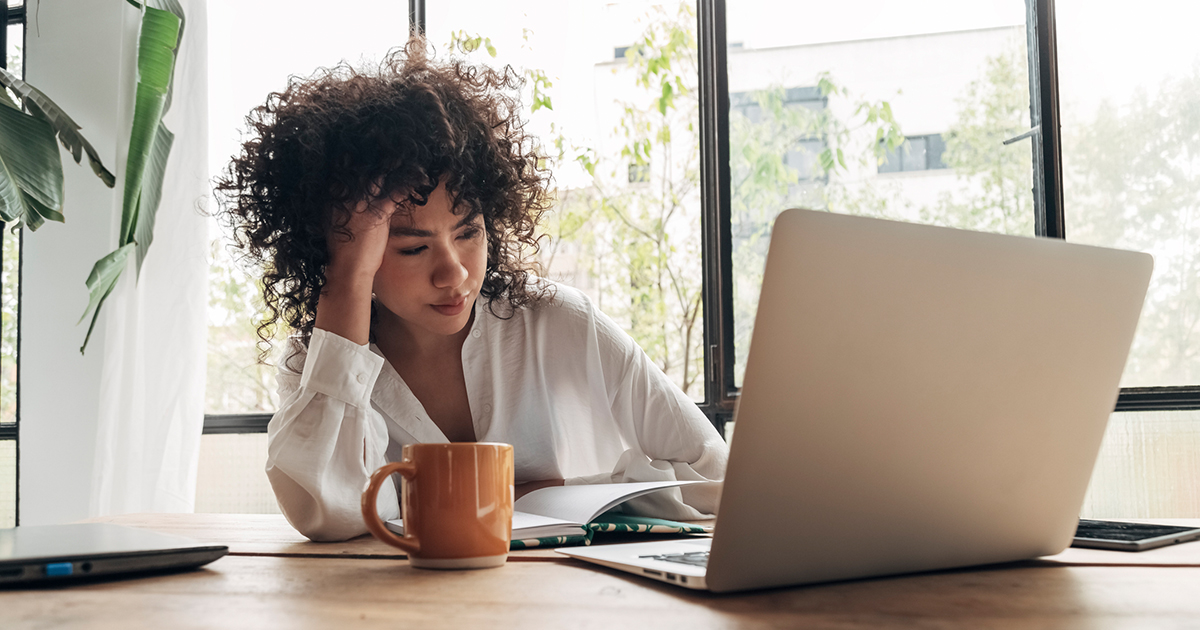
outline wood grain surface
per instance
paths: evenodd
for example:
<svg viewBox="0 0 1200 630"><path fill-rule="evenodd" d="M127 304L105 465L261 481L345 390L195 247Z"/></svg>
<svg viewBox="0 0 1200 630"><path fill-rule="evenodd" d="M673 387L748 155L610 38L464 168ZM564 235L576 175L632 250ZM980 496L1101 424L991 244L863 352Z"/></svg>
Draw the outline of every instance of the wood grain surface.
<svg viewBox="0 0 1200 630"><path fill-rule="evenodd" d="M81 628L133 630L155 628L598 628L847 628L913 627L918 628L1200 628L1200 567L1195 564L1200 543L1167 547L1156 554L1072 550L1051 558L978 568L727 595L690 591L573 560L542 550L514 552L509 563L499 568L471 571L414 570L400 554L366 536L342 543L308 543L278 515L148 514L93 519L156 530L229 545L232 554L195 571L52 587L0 590L0 629Z"/></svg>
<svg viewBox="0 0 1200 630"><path fill-rule="evenodd" d="M1028 563L720 596L685 590L572 561L511 563L496 569L455 572L413 570L407 562L384 558L234 556L223 558L198 571L63 587L0 592L0 625L4 628L83 628L133 630L144 628L552 628L869 628L892 627L949 628L1050 628L1073 627L1195 628L1200 618L1200 568L1180 567L1047 566Z"/></svg>

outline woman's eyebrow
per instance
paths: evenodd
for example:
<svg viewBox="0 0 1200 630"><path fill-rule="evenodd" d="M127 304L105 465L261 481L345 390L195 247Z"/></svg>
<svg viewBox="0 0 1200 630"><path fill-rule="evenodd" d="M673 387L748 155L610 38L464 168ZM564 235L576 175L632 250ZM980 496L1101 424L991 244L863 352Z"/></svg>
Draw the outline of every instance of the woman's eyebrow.
<svg viewBox="0 0 1200 630"><path fill-rule="evenodd" d="M409 226L398 225L394 225L390 227L389 235L392 237L401 236L407 236L425 238L434 236L434 232ZM471 224L474 220L475 216L466 216L455 225L452 230L457 230L467 225Z"/></svg>
<svg viewBox="0 0 1200 630"><path fill-rule="evenodd" d="M427 237L433 236L433 233L429 231L406 226L391 226L389 234L393 237L400 236Z"/></svg>

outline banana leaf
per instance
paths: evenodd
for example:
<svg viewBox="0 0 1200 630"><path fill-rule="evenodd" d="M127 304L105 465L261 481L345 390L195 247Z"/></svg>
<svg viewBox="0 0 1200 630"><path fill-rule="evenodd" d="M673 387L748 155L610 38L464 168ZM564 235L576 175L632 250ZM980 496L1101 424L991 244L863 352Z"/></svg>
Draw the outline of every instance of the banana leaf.
<svg viewBox="0 0 1200 630"><path fill-rule="evenodd" d="M118 249L96 262L88 280L89 302L83 318L91 311L92 319L80 353L85 351L104 301L111 292L124 268L130 252L135 252L136 273L140 273L140 268L152 239L152 232L161 195L162 182L173 137L161 121L168 105L175 60L175 51L179 44L182 25L182 11L177 2L160 0L159 4L172 5L170 12L143 5L137 60L138 76L134 114L127 157L122 206L121 228Z"/></svg>
<svg viewBox="0 0 1200 630"><path fill-rule="evenodd" d="M72 155L76 163L81 163L82 155L86 153L90 165L94 173L110 188L115 185L115 177L103 164L97 151L79 132L80 126L46 95L36 88L26 83L3 68L0 68L0 83L14 91L21 99L32 115L49 123L62 144Z"/></svg>
<svg viewBox="0 0 1200 630"><path fill-rule="evenodd" d="M181 4L176 0L151 0L144 6L146 6L170 12L179 18L180 22L178 38L181 42L186 25L186 19ZM165 105L163 109L164 115L169 109L172 101L173 83L171 83L168 88ZM143 5L135 0L127 0L128 3L140 9L144 9Z"/></svg>
<svg viewBox="0 0 1200 630"><path fill-rule="evenodd" d="M163 181L174 136L161 121L161 117L165 116L170 107L173 93L173 71L175 60L173 55L171 62L171 70L167 78L166 91L157 132L149 154L141 192L138 199L138 207L133 237L138 246L136 252L136 263L138 275L153 238L153 229L158 208L160 204ZM146 7L165 11L179 18L179 24L175 47L182 41L186 21L181 4L176 0L150 0Z"/></svg>
<svg viewBox="0 0 1200 630"><path fill-rule="evenodd" d="M137 270L140 275L140 269L152 239L156 215L161 199L166 166L175 135L160 123L149 159L139 202L139 210L137 214L137 223L134 230L134 236Z"/></svg>
<svg viewBox="0 0 1200 630"><path fill-rule="evenodd" d="M174 14L149 7L144 10L138 49L138 82L135 99L135 108L126 167L126 174L122 209L121 246L135 239L143 182L163 113L174 64L174 50L178 43L180 21Z"/></svg>
<svg viewBox="0 0 1200 630"><path fill-rule="evenodd" d="M4 105L0 105L0 217L5 223L19 221L35 231L45 219L61 220L63 181L62 167L53 127L46 121L21 112L5 100Z"/></svg>
<svg viewBox="0 0 1200 630"><path fill-rule="evenodd" d="M26 192L22 191L22 197L29 211L23 220L32 232L45 223L45 219L62 223L64 220L63 214L53 208L44 205L36 199L28 195Z"/></svg>
<svg viewBox="0 0 1200 630"><path fill-rule="evenodd" d="M89 304L95 304L96 309L89 325L84 342L80 349L81 354L85 353L86 347L94 328L103 303L111 293L127 263L129 255L135 247L133 243L129 243L108 254L95 264L86 282L89 293ZM80 324L87 317L86 311L79 321Z"/></svg>

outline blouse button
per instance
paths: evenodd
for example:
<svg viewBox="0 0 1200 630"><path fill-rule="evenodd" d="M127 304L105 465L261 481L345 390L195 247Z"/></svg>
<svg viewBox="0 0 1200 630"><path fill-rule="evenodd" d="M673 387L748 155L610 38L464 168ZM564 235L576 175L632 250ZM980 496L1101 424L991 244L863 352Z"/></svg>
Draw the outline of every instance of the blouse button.
<svg viewBox="0 0 1200 630"><path fill-rule="evenodd" d="M365 384L367 377L365 374L361 374L356 375L356 380L361 384Z"/></svg>
<svg viewBox="0 0 1200 630"><path fill-rule="evenodd" d="M472 336L475 338L480 338L482 334L481 330L477 329L476 329L472 331Z"/></svg>
<svg viewBox="0 0 1200 630"><path fill-rule="evenodd" d="M486 414L490 414L492 410L492 406L489 404L485 404L483 407L483 412Z"/></svg>

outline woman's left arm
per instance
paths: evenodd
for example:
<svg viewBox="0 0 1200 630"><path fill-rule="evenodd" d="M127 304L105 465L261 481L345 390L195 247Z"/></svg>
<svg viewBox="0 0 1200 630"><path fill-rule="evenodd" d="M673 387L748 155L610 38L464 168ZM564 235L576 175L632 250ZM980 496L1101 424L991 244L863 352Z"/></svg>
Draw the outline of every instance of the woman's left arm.
<svg viewBox="0 0 1200 630"><path fill-rule="evenodd" d="M692 400L634 344L627 358L626 369L614 392L612 407L613 415L631 438L632 446L622 454L612 473L612 482L627 482L683 480L723 481L728 457L728 447L713 425ZM687 520L706 518L717 513L720 494L719 484L696 484L675 490L653 493L627 503L625 509L651 516Z"/></svg>
<svg viewBox="0 0 1200 630"><path fill-rule="evenodd" d="M626 447L611 472L567 481L569 483L673 481L723 481L728 457L728 447L713 425L692 399L677 386L615 322L586 301L589 331L587 344L600 374L589 374L589 380L602 379L597 385L607 392L607 404ZM683 520L708 518L717 511L721 485L710 482L657 492L624 504L625 509L650 516Z"/></svg>

